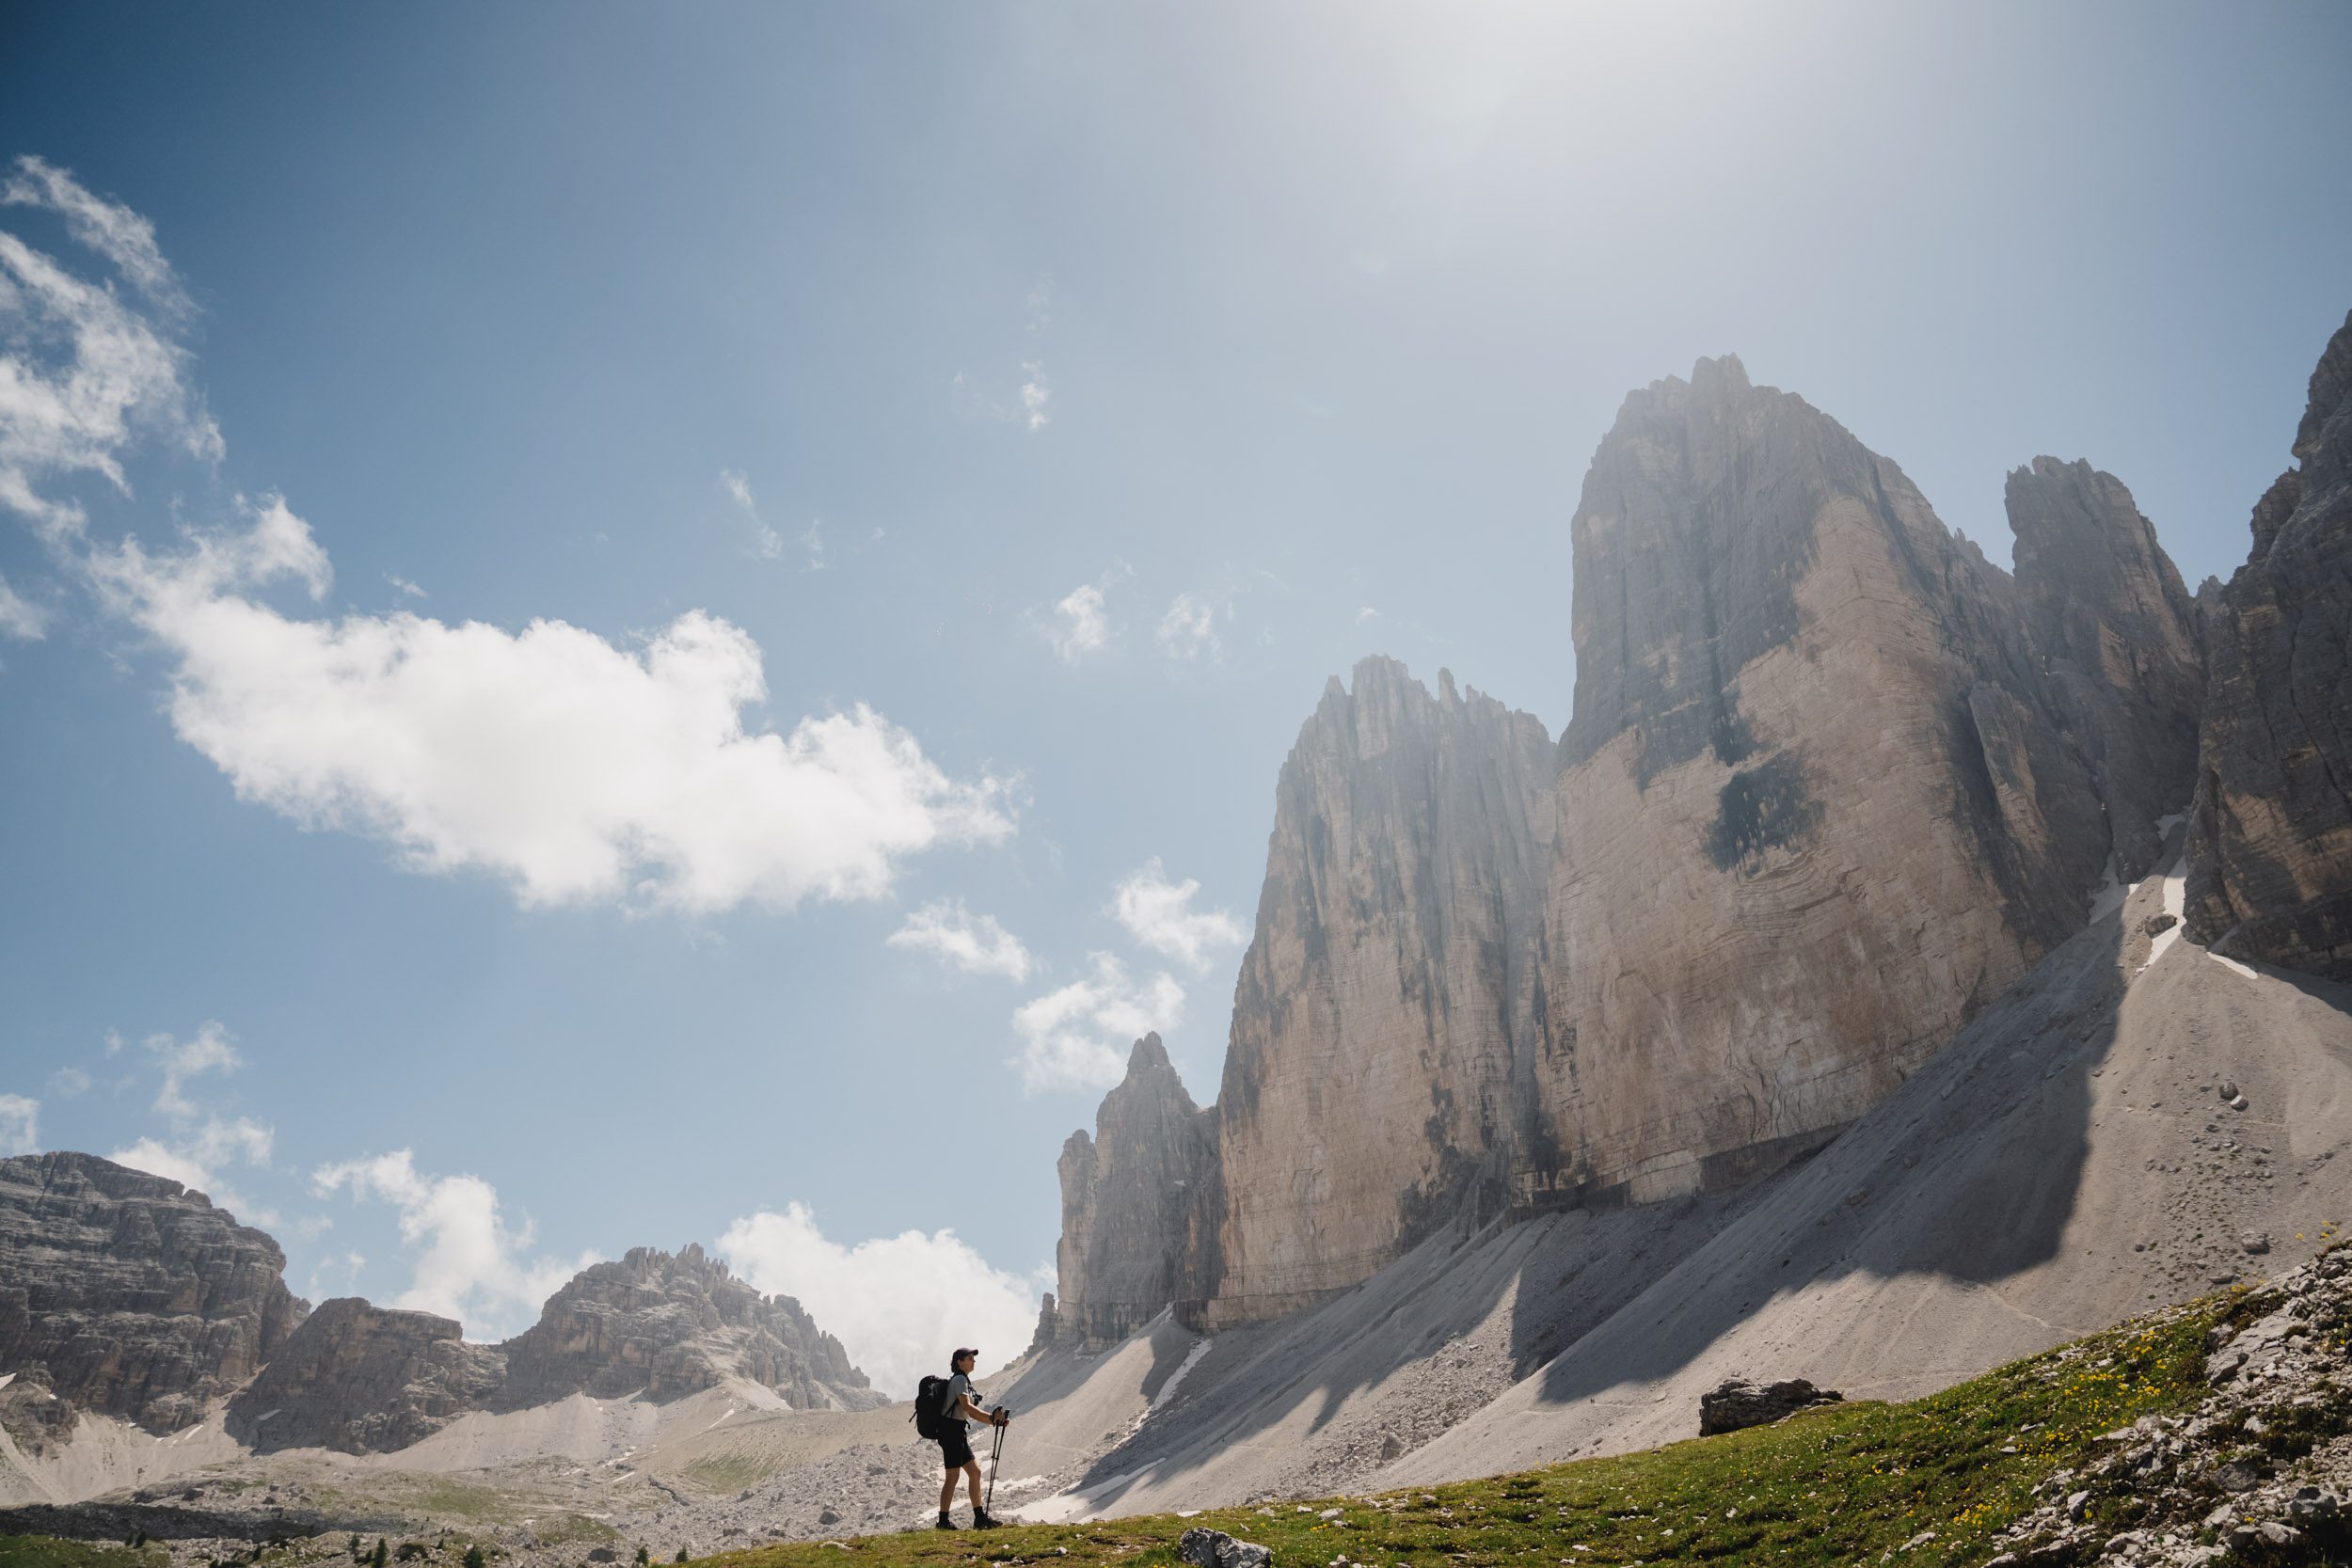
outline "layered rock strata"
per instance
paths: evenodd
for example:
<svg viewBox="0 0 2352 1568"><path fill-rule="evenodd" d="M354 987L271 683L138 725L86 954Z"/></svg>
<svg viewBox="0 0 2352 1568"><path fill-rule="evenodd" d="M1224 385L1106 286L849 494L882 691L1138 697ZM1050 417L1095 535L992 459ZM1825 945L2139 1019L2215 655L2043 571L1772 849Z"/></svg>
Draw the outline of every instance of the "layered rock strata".
<svg viewBox="0 0 2352 1568"><path fill-rule="evenodd" d="M0 1160L0 1371L38 1371L56 1396L74 1407L121 1418L158 1433L181 1430L201 1419L208 1404L244 1383L280 1350L309 1309L283 1284L285 1259L277 1243L179 1183L80 1153L57 1152Z"/></svg>
<svg viewBox="0 0 2352 1568"><path fill-rule="evenodd" d="M468 1410L483 1408L501 1387L506 1370L504 1353L493 1346L465 1344L458 1322L424 1312L381 1308L357 1298L337 1298L317 1307L229 1408L230 1433L257 1449L322 1448L354 1454L394 1450L421 1440Z"/></svg>
<svg viewBox="0 0 2352 1568"><path fill-rule="evenodd" d="M501 1345L507 1376L495 1400L501 1408L524 1408L580 1392L597 1398L641 1397L662 1402L739 1377L769 1386L797 1408L866 1408L882 1402L835 1338L822 1331L790 1296L764 1296L691 1243L675 1255L649 1248L634 1248L621 1259L585 1269L548 1300L536 1325Z"/></svg>
<svg viewBox="0 0 2352 1568"><path fill-rule="evenodd" d="M1065 1144L1058 1164L1064 1218L1057 1252L1059 1300L1049 1307L1055 1339L1094 1345L1122 1339L1181 1295L1179 1272L1191 1253L1190 1225L1216 1159L1215 1114L1200 1111L1184 1089L1156 1033L1135 1041L1124 1080L1105 1097L1098 1112L1096 1136L1078 1131Z"/></svg>
<svg viewBox="0 0 2352 1568"><path fill-rule="evenodd" d="M2352 315L2325 350L2310 380L2307 408L2292 447L2297 465L2281 475L2253 509L2250 559L2213 598L2207 624L2211 668L2190 844L2185 921L2190 935L2220 951L2338 978L2352 978Z"/></svg>
<svg viewBox="0 0 2352 1568"><path fill-rule="evenodd" d="M737 1378L766 1386L797 1409L868 1409L885 1402L836 1340L788 1296L764 1296L694 1244L675 1255L644 1247L580 1273L549 1299L534 1327L499 1345L466 1344L454 1320L343 1298L312 1311L285 1290L279 1247L178 1183L80 1153L0 1159L0 1425L29 1453L66 1440L80 1410L124 1418L159 1433L193 1427L223 1398L230 1434L262 1449L317 1447L358 1454L407 1447L469 1410L516 1410L580 1394L667 1402Z"/></svg>
<svg viewBox="0 0 2352 1568"><path fill-rule="evenodd" d="M1357 665L1351 689L1332 680L1282 768L1255 932L1238 978L1216 1116L1217 1157L1185 1268L1205 1323L1278 1314L1368 1276L1477 1193L1502 1194L1518 1103L1513 1045L1534 1032L1545 875L1551 861L1553 745L1542 722L1439 674L1434 696L1395 660L1371 657Z"/></svg>

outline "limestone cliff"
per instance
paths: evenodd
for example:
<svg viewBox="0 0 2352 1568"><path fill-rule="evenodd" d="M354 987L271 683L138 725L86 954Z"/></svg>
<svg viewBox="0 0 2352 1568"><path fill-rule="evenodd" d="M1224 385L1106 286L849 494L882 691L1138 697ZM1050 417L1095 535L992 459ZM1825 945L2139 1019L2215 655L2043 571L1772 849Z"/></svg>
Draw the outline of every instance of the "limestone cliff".
<svg viewBox="0 0 2352 1568"><path fill-rule="evenodd" d="M2352 978L2352 315L2327 346L2311 378L2307 408L2292 448L2297 466L2282 474L2254 508L2250 559L2213 599L2209 619L2210 675L2190 844L2186 923L2190 935L2220 951L2338 978Z"/></svg>
<svg viewBox="0 0 2352 1568"><path fill-rule="evenodd" d="M1544 877L1551 856L1552 741L1540 721L1440 675L1435 695L1390 658L1359 663L1351 689L1332 680L1282 768L1255 932L1241 966L1216 1114L1218 1158L1189 1264L1208 1323L1280 1312L1366 1277L1461 1202L1501 1196L1515 1115L1514 1040L1531 1032Z"/></svg>
<svg viewBox="0 0 2352 1568"><path fill-rule="evenodd" d="M1125 1079L1106 1095L1098 1112L1096 1134L1075 1132L1065 1145L1058 1165L1064 1218L1057 1254L1059 1297L1051 1311L1055 1338L1091 1345L1118 1340L1138 1327L1180 1296L1179 1273L1190 1253L1190 1223L1216 1157L1215 1117L1198 1109L1182 1085L1156 1033L1134 1042Z"/></svg>
<svg viewBox="0 0 2352 1568"><path fill-rule="evenodd" d="M1255 937L1241 968L1209 1159L1181 1225L1172 1194L1128 1190L1107 1224L1098 1171L1167 1147L1159 1127L1073 1138L1064 1150L1063 1319L1098 1337L1142 1321L1169 1290L1190 1322L1208 1327L1285 1313L1368 1276L1448 1215L1670 1196L1742 1180L1826 1142L2084 921L2094 889L2147 871L2194 784L2204 619L2121 482L2086 465L2042 457L2009 476L2015 577L1943 525L1901 471L1797 396L1756 385L1728 357L1632 393L1595 456L1572 521L1575 717L1556 750L1534 720L1441 680L1435 697L1384 658L1330 686L1282 770Z"/></svg>
<svg viewBox="0 0 2352 1568"><path fill-rule="evenodd" d="M494 1402L501 1408L523 1408L581 1392L599 1399L633 1396L663 1402L716 1386L731 1375L767 1386L797 1408L866 1407L883 1402L833 1336L820 1330L790 1296L765 1297L693 1243L675 1255L644 1247L583 1271L549 1298L536 1325L502 1344L507 1376Z"/></svg>
<svg viewBox="0 0 2352 1568"><path fill-rule="evenodd" d="M276 1243L179 1183L84 1154L57 1152L0 1160L0 1372L38 1372L49 1389L74 1407L122 1418L158 1433L181 1430L201 1419L209 1402L236 1388L280 1350L309 1309L283 1284L285 1258Z"/></svg>
<svg viewBox="0 0 2352 1568"><path fill-rule="evenodd" d="M1548 905L1547 1026L1537 1068L1544 1132L1518 1176L1530 1196L1619 1187L1637 1201L1737 1179L1818 1141L1860 1113L2081 922L2110 852L2134 862L2153 853L2153 816L2186 799L2185 736L2200 688L2195 624L2189 601L2121 484L2086 467L2041 460L2010 485L2021 575L2015 580L1944 527L1900 470L1797 396L1752 384L1728 357L1631 395L1596 455L1573 520L1576 711L1562 744L1559 844Z"/></svg>
<svg viewBox="0 0 2352 1568"><path fill-rule="evenodd" d="M468 1410L485 1407L504 1378L506 1357L498 1347L465 1344L457 1321L419 1311L380 1308L358 1298L339 1298L321 1304L230 1406L227 1424L232 1435L261 1450L316 1447L349 1453L381 1452L417 1443Z"/></svg>
<svg viewBox="0 0 2352 1568"><path fill-rule="evenodd" d="M2067 465L2045 455L2009 475L2006 494L2030 672L2044 690L2061 728L2086 760L2106 812L2119 885L2135 881L2153 869L2162 835L2155 823L2184 809L2194 772L2203 690L2201 613L2122 483L2081 461Z"/></svg>

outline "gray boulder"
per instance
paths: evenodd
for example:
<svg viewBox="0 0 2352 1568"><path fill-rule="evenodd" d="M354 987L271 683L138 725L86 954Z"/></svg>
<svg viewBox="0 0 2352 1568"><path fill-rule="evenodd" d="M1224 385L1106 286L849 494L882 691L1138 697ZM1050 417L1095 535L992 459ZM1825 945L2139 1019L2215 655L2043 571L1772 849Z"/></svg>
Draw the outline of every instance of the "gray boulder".
<svg viewBox="0 0 2352 1568"><path fill-rule="evenodd" d="M1179 1543L1179 1559L1190 1568L1269 1568L1272 1554L1267 1546L1240 1540L1223 1532L1202 1528L1194 1528L1184 1532Z"/></svg>
<svg viewBox="0 0 2352 1568"><path fill-rule="evenodd" d="M1700 1435L1714 1435L1774 1422L1801 1411L1844 1401L1841 1392L1819 1389L1807 1380L1796 1379L1759 1384L1732 1378L1700 1399Z"/></svg>

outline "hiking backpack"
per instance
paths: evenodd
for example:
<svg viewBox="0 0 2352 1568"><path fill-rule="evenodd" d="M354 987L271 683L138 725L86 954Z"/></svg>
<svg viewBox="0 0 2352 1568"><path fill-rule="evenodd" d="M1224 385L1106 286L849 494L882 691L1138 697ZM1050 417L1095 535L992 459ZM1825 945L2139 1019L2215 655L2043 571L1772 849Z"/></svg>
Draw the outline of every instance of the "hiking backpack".
<svg viewBox="0 0 2352 1568"><path fill-rule="evenodd" d="M937 1441L944 1433L944 1418L946 1396L950 1386L949 1379L933 1374L924 1376L919 1382L913 1418L920 1438Z"/></svg>

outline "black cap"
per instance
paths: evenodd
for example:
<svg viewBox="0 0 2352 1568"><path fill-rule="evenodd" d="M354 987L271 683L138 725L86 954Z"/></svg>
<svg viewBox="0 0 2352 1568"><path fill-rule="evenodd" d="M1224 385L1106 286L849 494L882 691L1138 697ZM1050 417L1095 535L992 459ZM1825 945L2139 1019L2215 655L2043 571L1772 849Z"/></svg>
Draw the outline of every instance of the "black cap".
<svg viewBox="0 0 2352 1568"><path fill-rule="evenodd" d="M977 1348L967 1348L957 1349L951 1356L951 1362L968 1356L977 1358Z"/></svg>

